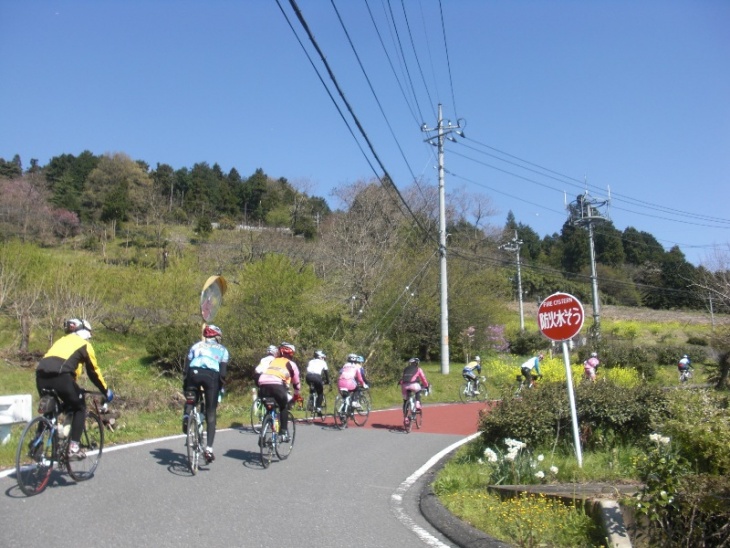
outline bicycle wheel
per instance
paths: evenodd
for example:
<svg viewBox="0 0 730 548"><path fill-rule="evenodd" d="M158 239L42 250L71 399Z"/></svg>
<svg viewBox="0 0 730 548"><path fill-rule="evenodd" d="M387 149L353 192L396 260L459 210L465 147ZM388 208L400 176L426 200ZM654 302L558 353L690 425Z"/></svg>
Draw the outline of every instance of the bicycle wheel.
<svg viewBox="0 0 730 548"><path fill-rule="evenodd" d="M102 421L95 413L87 411L83 430L79 444L79 452L84 455L83 458L73 457L70 452L70 443L68 444L67 461L68 472L72 479L76 481L84 481L93 477L94 473L97 468L102 455L104 440L104 430Z"/></svg>
<svg viewBox="0 0 730 548"><path fill-rule="evenodd" d="M287 441L282 441L282 435L277 436L277 442L275 447L276 453L280 460L285 460L290 454L294 445L296 433L296 424L293 415L288 411L283 411L288 414L287 428L286 430L287 436Z"/></svg>
<svg viewBox="0 0 730 548"><path fill-rule="evenodd" d="M460 388L459 395L460 400L462 403L466 403L470 402L474 398L473 393L469 384L470 383L463 383Z"/></svg>
<svg viewBox="0 0 730 548"><path fill-rule="evenodd" d="M358 426L363 426L367 422L371 409L371 405L369 397L363 393L360 397L360 407L355 409L353 415L353 422Z"/></svg>
<svg viewBox="0 0 730 548"><path fill-rule="evenodd" d="M411 407L407 406L403 414L403 420L404 430L406 433L410 433L412 426L411 416L410 412L410 408Z"/></svg>
<svg viewBox="0 0 730 548"><path fill-rule="evenodd" d="M48 484L52 472L56 447L56 438L53 434L53 427L50 421L42 416L38 416L28 424L21 435L16 454L16 475L18 486L25 495L32 496L42 492Z"/></svg>
<svg viewBox="0 0 730 548"><path fill-rule="evenodd" d="M422 425L423 421L423 416L422 409L418 407L413 414L413 418L412 422L416 423L415 424L417 429L420 429Z"/></svg>
<svg viewBox="0 0 730 548"><path fill-rule="evenodd" d="M263 468L268 468L272 459L274 451L272 435L273 424L271 416L267 415L264 419L260 429L259 438L259 442L261 461Z"/></svg>
<svg viewBox="0 0 730 548"><path fill-rule="evenodd" d="M333 412L335 424L338 429L346 428L348 419L346 407L343 399L341 395L338 395L335 399Z"/></svg>
<svg viewBox="0 0 730 548"><path fill-rule="evenodd" d="M309 397L308 397L306 409L307 411L306 419L307 417L307 422L311 424L315 419L317 415L316 410L316 393L310 393Z"/></svg>
<svg viewBox="0 0 730 548"><path fill-rule="evenodd" d="M488 393L487 388L485 382L479 382L476 387L476 391L479 393L473 393L473 397L476 401L483 402L487 400Z"/></svg>
<svg viewBox="0 0 730 548"><path fill-rule="evenodd" d="M323 392L322 396L321 407L321 411L318 415L320 422L324 423L326 420L326 415L327 403L325 394Z"/></svg>
<svg viewBox="0 0 730 548"><path fill-rule="evenodd" d="M188 419L186 444L188 465L190 470L193 475L197 474L202 449L198 433L199 429L198 416L197 409L193 409Z"/></svg>
<svg viewBox="0 0 730 548"><path fill-rule="evenodd" d="M254 432L258 434L261 430L261 426L265 413L265 408L261 402L260 398L255 398L252 404L250 413L251 415L251 426Z"/></svg>

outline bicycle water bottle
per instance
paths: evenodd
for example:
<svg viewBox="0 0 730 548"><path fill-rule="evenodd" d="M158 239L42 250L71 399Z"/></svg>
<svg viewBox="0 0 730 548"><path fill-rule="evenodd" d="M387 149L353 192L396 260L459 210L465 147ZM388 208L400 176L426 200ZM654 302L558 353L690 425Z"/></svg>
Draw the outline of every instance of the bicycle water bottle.
<svg viewBox="0 0 730 548"><path fill-rule="evenodd" d="M59 416L60 421L59 422L57 431L59 438L65 438L69 436L73 417L73 413L68 413L64 416Z"/></svg>
<svg viewBox="0 0 730 548"><path fill-rule="evenodd" d="M202 413L198 412L198 432L200 436L202 436L203 430L203 422L204 418Z"/></svg>
<svg viewBox="0 0 730 548"><path fill-rule="evenodd" d="M275 416L274 421L273 431L274 433L278 433L279 431L279 420L278 416Z"/></svg>

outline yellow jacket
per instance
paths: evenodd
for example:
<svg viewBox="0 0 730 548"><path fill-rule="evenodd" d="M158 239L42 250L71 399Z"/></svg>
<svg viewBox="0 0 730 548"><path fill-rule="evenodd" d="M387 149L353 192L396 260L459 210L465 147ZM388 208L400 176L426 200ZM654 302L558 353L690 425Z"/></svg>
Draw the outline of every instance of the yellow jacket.
<svg viewBox="0 0 730 548"><path fill-rule="evenodd" d="M85 366L88 378L105 394L108 388L99 368L93 347L88 341L72 333L61 338L54 343L37 365L36 371L45 375L70 373L74 380L78 380L84 366Z"/></svg>

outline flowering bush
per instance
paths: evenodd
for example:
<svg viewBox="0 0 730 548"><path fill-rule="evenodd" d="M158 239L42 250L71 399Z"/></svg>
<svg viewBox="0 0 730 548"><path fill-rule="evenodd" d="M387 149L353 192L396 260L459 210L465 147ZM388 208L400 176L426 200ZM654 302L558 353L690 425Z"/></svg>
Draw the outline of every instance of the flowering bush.
<svg viewBox="0 0 730 548"><path fill-rule="evenodd" d="M540 454L533 458L530 452L526 450L526 443L507 437L504 441L506 448L504 452L487 447L483 452L484 458L479 459L479 464L485 464L489 471L490 478L489 483L493 485L506 484L524 484L545 483L548 479L557 477L558 470L557 466L550 466L547 473L543 469L544 455Z"/></svg>

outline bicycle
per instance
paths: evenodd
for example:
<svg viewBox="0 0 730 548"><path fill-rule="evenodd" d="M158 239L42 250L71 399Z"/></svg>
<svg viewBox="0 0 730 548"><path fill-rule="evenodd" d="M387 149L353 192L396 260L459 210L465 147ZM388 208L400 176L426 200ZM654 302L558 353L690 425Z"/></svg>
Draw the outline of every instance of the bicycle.
<svg viewBox="0 0 730 548"><path fill-rule="evenodd" d="M485 401L487 397L486 380L485 376L479 376L474 381L466 379L466 382L462 384L460 388L459 397L462 403L467 403L473 401Z"/></svg>
<svg viewBox="0 0 730 548"><path fill-rule="evenodd" d="M679 376L679 382L682 383L686 382L692 378L692 370L690 369L684 369L686 370L681 370Z"/></svg>
<svg viewBox="0 0 730 548"><path fill-rule="evenodd" d="M265 415L261 427L259 437L259 444L261 461L263 468L268 468L275 453L280 460L285 460L290 454L293 448L296 432L296 425L293 415L289 409L283 411L288 414L287 429L283 435L279 431L279 424L278 404L274 398L266 397L262 399L262 403L265 409Z"/></svg>
<svg viewBox="0 0 730 548"><path fill-rule="evenodd" d="M319 417L321 422L325 422L326 418L326 409L327 403L325 394L323 390L321 404L318 412L318 408L316 405L317 394L314 385L308 383L309 390L309 394L306 406L306 414L307 422L311 424Z"/></svg>
<svg viewBox="0 0 730 548"><path fill-rule="evenodd" d="M251 422L251 426L254 433L259 434L261 430L261 426L265 415L266 414L266 410L261 400L257 395L256 389L253 389L254 396L250 412Z"/></svg>
<svg viewBox="0 0 730 548"><path fill-rule="evenodd" d="M531 389L535 387L535 382L543 377L540 375L532 375L532 384L528 385L525 377L521 374L516 376L516 388L514 394L517 398L523 389Z"/></svg>
<svg viewBox="0 0 730 548"><path fill-rule="evenodd" d="M423 415L421 406L417 405L416 394L412 389L407 391L408 398L406 406L403 413L404 417L403 419L404 429L406 433L410 433L410 432L414 423L417 429L421 428L423 420ZM429 389L423 389L422 392L424 396L428 396L429 392Z"/></svg>
<svg viewBox="0 0 730 548"><path fill-rule="evenodd" d="M193 405L188 418L186 433L186 439L187 457L188 465L192 475L196 474L199 468L200 458L204 453L206 445L204 438L206 435L203 428L205 419L205 401L203 388L201 387L195 390L189 390L185 392L186 401L186 405ZM204 457L207 465L210 462Z"/></svg>
<svg viewBox="0 0 730 548"><path fill-rule="evenodd" d="M336 398L334 404L334 414L335 424L339 430L347 427L348 421L351 419L358 426L362 426L367 422L371 408L370 397L364 392L361 393L359 400L360 408L353 407L352 397L354 392L346 389L340 389L340 392Z"/></svg>
<svg viewBox="0 0 730 548"><path fill-rule="evenodd" d="M79 443L79 455L70 455L70 431L72 414L64 411L62 402L55 390L42 389L38 407L39 415L29 422L21 435L16 454L16 475L18 486L25 495L32 496L41 493L47 486L56 461L60 470L66 470L71 478L78 483L92 478L101 459L104 443L104 426L100 415L106 408L106 403L99 407L97 397L106 398L101 393L82 390L83 397L92 396L92 409L86 409L84 425Z"/></svg>

